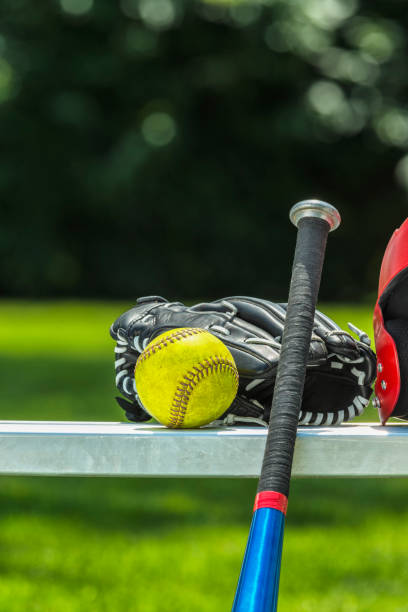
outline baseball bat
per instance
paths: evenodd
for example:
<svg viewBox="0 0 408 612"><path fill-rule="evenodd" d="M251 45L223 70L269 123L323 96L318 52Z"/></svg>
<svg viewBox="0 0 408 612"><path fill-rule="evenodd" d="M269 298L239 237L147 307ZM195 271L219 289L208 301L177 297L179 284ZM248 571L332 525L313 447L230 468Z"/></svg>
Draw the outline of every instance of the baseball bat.
<svg viewBox="0 0 408 612"><path fill-rule="evenodd" d="M298 229L287 310L270 419L261 473L259 481L250 531L232 610L234 612L275 612L277 607L284 526L297 428L302 399L306 370L306 366L314 321L314 317L328 233L337 228L341 220L338 211L330 204L317 200L305 200L293 206L290 212L290 219Z"/></svg>

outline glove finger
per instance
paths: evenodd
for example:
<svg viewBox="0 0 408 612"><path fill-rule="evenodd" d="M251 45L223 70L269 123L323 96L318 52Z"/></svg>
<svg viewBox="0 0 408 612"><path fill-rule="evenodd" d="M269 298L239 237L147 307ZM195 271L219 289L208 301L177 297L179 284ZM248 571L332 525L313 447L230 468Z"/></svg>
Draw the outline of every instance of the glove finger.
<svg viewBox="0 0 408 612"><path fill-rule="evenodd" d="M263 299L246 296L232 296L224 299L223 301L232 304L236 311L239 318L255 326L271 335L274 338L280 338L282 334L286 315L278 303L276 304Z"/></svg>
<svg viewBox="0 0 408 612"><path fill-rule="evenodd" d="M360 356L360 351L356 340L354 340L348 332L338 329L327 332L327 331L318 325L314 325L313 333L321 338L325 342L328 353L335 353L343 356L351 360L357 360Z"/></svg>
<svg viewBox="0 0 408 612"><path fill-rule="evenodd" d="M137 401L131 402L121 397L115 397L118 404L124 411L127 419L134 422L144 422L150 420L152 417L147 413L144 410Z"/></svg>
<svg viewBox="0 0 408 612"><path fill-rule="evenodd" d="M306 376L301 412L298 424L325 425L332 425L347 421L361 415L368 403L372 391L370 386L357 384L356 378L320 370L320 371L309 371Z"/></svg>
<svg viewBox="0 0 408 612"><path fill-rule="evenodd" d="M127 311L123 313L115 320L110 329L110 334L113 339L117 341L119 339L128 341L132 337L131 332L132 328L145 317L153 309L161 304L167 303L166 299L159 296L146 296L138 299L136 305Z"/></svg>

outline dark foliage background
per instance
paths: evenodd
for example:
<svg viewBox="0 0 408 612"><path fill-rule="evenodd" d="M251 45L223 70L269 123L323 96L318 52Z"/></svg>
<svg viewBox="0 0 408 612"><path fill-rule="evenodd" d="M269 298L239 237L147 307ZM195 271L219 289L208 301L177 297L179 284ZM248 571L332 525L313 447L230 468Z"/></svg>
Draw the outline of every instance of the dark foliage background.
<svg viewBox="0 0 408 612"><path fill-rule="evenodd" d="M321 299L366 299L374 296L383 249L394 228L406 218L408 178L407 37L408 15L404 1L302 0L217 4L166 0L64 0L48 2L29 0L3 0L0 6L0 289L3 295L32 297L61 296L128 298L155 292L172 298L200 298L245 293L285 300L295 233L287 218L290 205L312 195L328 200L340 209L344 223L329 242Z"/></svg>

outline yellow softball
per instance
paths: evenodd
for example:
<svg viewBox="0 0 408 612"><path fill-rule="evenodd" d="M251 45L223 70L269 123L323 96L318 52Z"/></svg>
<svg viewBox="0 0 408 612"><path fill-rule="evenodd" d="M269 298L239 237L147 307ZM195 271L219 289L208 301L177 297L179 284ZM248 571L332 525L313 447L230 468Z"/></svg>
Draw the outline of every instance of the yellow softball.
<svg viewBox="0 0 408 612"><path fill-rule="evenodd" d="M232 355L222 341L208 331L197 328L177 328L163 333L150 342L137 360L135 371L136 386L138 394L147 412L162 424L172 428L194 428L209 423L222 415L230 407L238 388L238 372Z"/></svg>

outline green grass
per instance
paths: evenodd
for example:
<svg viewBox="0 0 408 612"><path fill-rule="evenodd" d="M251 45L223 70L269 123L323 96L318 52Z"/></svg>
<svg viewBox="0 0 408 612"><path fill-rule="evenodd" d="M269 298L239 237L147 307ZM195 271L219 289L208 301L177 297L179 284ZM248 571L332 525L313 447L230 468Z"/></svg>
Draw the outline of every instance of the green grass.
<svg viewBox="0 0 408 612"><path fill-rule="evenodd" d="M10 612L137 612L223 612L230 609L247 536L256 484L253 480L20 478L1 478L0 497L0 610ZM329 612L408 611L406 545L408 538L408 486L404 480L297 480L293 482L284 545L279 612L310 611ZM0 302L0 361L1 373L0 418L25 419L121 420L123 415L113 400L113 344L108 335L109 324L128 305L88 303L22 303ZM320 306L344 327L348 319L371 334L371 313L367 307ZM378 420L373 410L368 412L368 420Z"/></svg>

